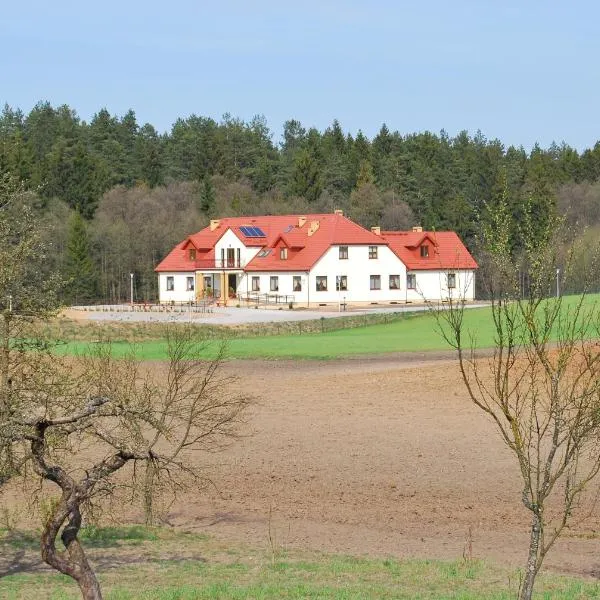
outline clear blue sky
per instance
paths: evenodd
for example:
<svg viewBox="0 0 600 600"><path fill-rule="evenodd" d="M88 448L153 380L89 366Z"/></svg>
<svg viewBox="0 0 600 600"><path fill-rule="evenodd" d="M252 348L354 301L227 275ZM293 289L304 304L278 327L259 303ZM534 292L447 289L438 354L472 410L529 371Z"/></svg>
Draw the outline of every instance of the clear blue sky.
<svg viewBox="0 0 600 600"><path fill-rule="evenodd" d="M28 111L39 99L71 106L86 121L102 106L120 115L132 107L141 124L147 121L165 132L177 117L194 113L219 119L226 111L247 121L257 114L264 114L277 142L283 122L291 117L323 130L337 117L346 132L361 129L371 138L383 122L403 133L444 128L451 136L464 129L528 148L537 140L544 146L563 140L581 150L600 140L600 4L592 1L485 0L391 1L236 1L170 0L38 1L4 2L0 16L0 102Z"/></svg>

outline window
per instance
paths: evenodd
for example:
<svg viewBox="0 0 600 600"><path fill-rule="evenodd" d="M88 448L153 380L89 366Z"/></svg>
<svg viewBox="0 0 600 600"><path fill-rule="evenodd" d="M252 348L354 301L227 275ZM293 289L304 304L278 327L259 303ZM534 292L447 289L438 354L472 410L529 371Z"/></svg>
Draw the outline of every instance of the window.
<svg viewBox="0 0 600 600"><path fill-rule="evenodd" d="M273 292L277 292L279 289L278 280L278 276L271 276L270 279L270 291Z"/></svg>
<svg viewBox="0 0 600 600"><path fill-rule="evenodd" d="M287 260L288 256L288 250L286 247L282 247L281 249L280 247L280 259L283 260Z"/></svg>
<svg viewBox="0 0 600 600"><path fill-rule="evenodd" d="M448 289L454 289L456 286L456 274L454 273L448 273L447 276L447 285Z"/></svg>
<svg viewBox="0 0 600 600"><path fill-rule="evenodd" d="M186 290L189 291L194 291L195 284L193 276L188 276L186 279Z"/></svg>
<svg viewBox="0 0 600 600"><path fill-rule="evenodd" d="M390 275L389 278L389 289L392 290L399 290L400 288L400 275Z"/></svg>
<svg viewBox="0 0 600 600"><path fill-rule="evenodd" d="M348 259L348 246L340 246L339 249L339 259L342 260Z"/></svg>
<svg viewBox="0 0 600 600"><path fill-rule="evenodd" d="M380 290L381 288L381 276L379 275L371 275L370 278L370 290Z"/></svg>
<svg viewBox="0 0 600 600"><path fill-rule="evenodd" d="M166 279L166 290L169 291L174 291L174 277L172 276L167 276Z"/></svg>
<svg viewBox="0 0 600 600"><path fill-rule="evenodd" d="M316 291L327 291L327 276L317 276L316 279Z"/></svg>
<svg viewBox="0 0 600 600"><path fill-rule="evenodd" d="M369 246L369 259L377 259L378 257L378 247L376 246Z"/></svg>
<svg viewBox="0 0 600 600"><path fill-rule="evenodd" d="M427 245L422 245L420 248L420 256L423 258L428 258L429 256L429 246Z"/></svg>
<svg viewBox="0 0 600 600"><path fill-rule="evenodd" d="M302 287L301 276L293 276L293 291L296 292L300 292L302 291Z"/></svg>
<svg viewBox="0 0 600 600"><path fill-rule="evenodd" d="M191 261L195 261L196 259L196 249L194 248L190 248L189 251L189 260Z"/></svg>
<svg viewBox="0 0 600 600"><path fill-rule="evenodd" d="M347 276L345 275L338 275L340 276L336 276L336 291L347 291Z"/></svg>
<svg viewBox="0 0 600 600"><path fill-rule="evenodd" d="M407 289L412 289L412 290L416 289L416 275L414 274L407 274Z"/></svg>
<svg viewBox="0 0 600 600"><path fill-rule="evenodd" d="M260 277L258 276L254 276L253 275L251 284L252 286L252 291L255 292L259 292L260 290Z"/></svg>
<svg viewBox="0 0 600 600"><path fill-rule="evenodd" d="M271 249L263 249L256 255L261 258L268 256L271 252Z"/></svg>
<svg viewBox="0 0 600 600"><path fill-rule="evenodd" d="M242 249L238 248L236 250L236 261L237 259L236 265L238 268L241 267L241 250Z"/></svg>

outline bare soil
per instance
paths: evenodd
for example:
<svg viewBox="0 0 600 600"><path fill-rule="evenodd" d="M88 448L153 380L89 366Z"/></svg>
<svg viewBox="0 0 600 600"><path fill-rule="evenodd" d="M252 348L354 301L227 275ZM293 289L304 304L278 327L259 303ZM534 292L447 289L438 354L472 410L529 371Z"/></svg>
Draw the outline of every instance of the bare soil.
<svg viewBox="0 0 600 600"><path fill-rule="evenodd" d="M218 490L181 497L169 512L168 522L222 538L269 546L269 529L277 548L299 548L361 555L457 559L465 553L510 565L524 565L528 540L529 513L521 505L517 464L489 420L468 401L456 364L444 353L326 362L234 362L230 366L259 401L249 422L254 433L214 459L212 473ZM592 515L561 539L547 558L546 567L564 573L600 577L600 520Z"/></svg>

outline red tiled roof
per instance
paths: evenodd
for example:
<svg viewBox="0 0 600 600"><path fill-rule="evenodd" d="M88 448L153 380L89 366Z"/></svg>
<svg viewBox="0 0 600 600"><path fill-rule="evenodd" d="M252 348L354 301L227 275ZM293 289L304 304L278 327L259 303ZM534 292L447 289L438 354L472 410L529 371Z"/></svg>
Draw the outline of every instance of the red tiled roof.
<svg viewBox="0 0 600 600"><path fill-rule="evenodd" d="M159 272L172 271L192 271L202 268L215 268L214 247L227 230L232 230L246 246L272 248L266 256L255 256L245 267L246 271L309 271L332 245L388 245L410 270L433 269L476 269L477 265L455 232L384 232L379 236L367 230L340 214L311 214L304 215L241 217L220 219L218 227L212 230L208 227L190 236L175 247L155 269ZM265 233L265 237L249 237L243 234L241 227L258 227ZM429 258L421 258L420 247L424 242L430 246ZM281 259L279 249L282 245L288 248L287 259ZM196 261L189 260L189 250L193 246L196 250ZM318 227L309 235L314 223L318 223ZM300 227L299 218L305 221Z"/></svg>
<svg viewBox="0 0 600 600"><path fill-rule="evenodd" d="M439 232L424 231L420 232L411 232L387 231L381 233L382 238L386 239L391 250L399 257L409 270L472 269L478 269L477 264L456 233L451 231ZM429 245L429 257L422 257L420 249L422 245Z"/></svg>
<svg viewBox="0 0 600 600"><path fill-rule="evenodd" d="M204 265L206 260L214 259L214 246L229 228L239 237L246 246L272 247L281 238L291 250L287 260L280 259L278 252L273 251L263 258L256 257L246 265L246 270L253 271L271 270L286 271L308 271L330 246L342 244L387 245L386 241L340 214L308 214L297 215L222 218L219 222L219 226L212 231L207 227L199 232L190 236L183 242L177 245L157 266L155 271L192 271L196 268L194 262L189 260L187 250L191 245L197 249L196 264ZM239 227L259 227L265 234L265 238L255 238L244 236ZM307 234L313 222L319 222L319 227L311 236ZM302 227L298 227L300 218L306 219Z"/></svg>

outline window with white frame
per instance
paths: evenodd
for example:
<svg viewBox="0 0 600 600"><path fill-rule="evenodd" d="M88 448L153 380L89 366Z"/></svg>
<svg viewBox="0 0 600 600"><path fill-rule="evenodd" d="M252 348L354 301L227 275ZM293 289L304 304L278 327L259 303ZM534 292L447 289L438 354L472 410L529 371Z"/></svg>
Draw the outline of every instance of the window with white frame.
<svg viewBox="0 0 600 600"><path fill-rule="evenodd" d="M327 291L327 276L316 276L316 291Z"/></svg>
<svg viewBox="0 0 600 600"><path fill-rule="evenodd" d="M258 276L252 276L251 284L253 293L254 292L259 292L260 290L260 277Z"/></svg>
<svg viewBox="0 0 600 600"><path fill-rule="evenodd" d="M286 247L282 247L281 249L280 247L280 259L283 260L287 260L288 256L288 250Z"/></svg>
<svg viewBox="0 0 600 600"><path fill-rule="evenodd" d="M279 291L279 277L277 276L271 276L270 279L270 290L271 292L275 292Z"/></svg>
<svg viewBox="0 0 600 600"><path fill-rule="evenodd" d="M293 276L293 291L296 292L301 292L302 290L302 285L301 276Z"/></svg>
<svg viewBox="0 0 600 600"><path fill-rule="evenodd" d="M370 290L380 290L381 288L381 276L379 275L370 275Z"/></svg>
<svg viewBox="0 0 600 600"><path fill-rule="evenodd" d="M166 279L166 291L174 291L174 276L167 276Z"/></svg>
<svg viewBox="0 0 600 600"><path fill-rule="evenodd" d="M196 249L194 248L190 248L189 251L189 260L191 261L195 261L196 259Z"/></svg>
<svg viewBox="0 0 600 600"><path fill-rule="evenodd" d="M186 279L186 291L194 291L195 285L194 277L192 276L188 276Z"/></svg>
<svg viewBox="0 0 600 600"><path fill-rule="evenodd" d="M406 277L407 277L407 289L414 290L416 289L416 274L410 273L408 273Z"/></svg>
<svg viewBox="0 0 600 600"><path fill-rule="evenodd" d="M428 258L429 256L429 246L425 244L420 247L420 256L423 258Z"/></svg>
<svg viewBox="0 0 600 600"><path fill-rule="evenodd" d="M399 290L400 288L400 275L389 275L389 289L392 290Z"/></svg>
<svg viewBox="0 0 600 600"><path fill-rule="evenodd" d="M347 283L347 276L345 275L340 275L336 276L336 291L347 291L348 288Z"/></svg>
<svg viewBox="0 0 600 600"><path fill-rule="evenodd" d="M377 259L378 257L378 247L376 246L369 246L369 259Z"/></svg>
<svg viewBox="0 0 600 600"><path fill-rule="evenodd" d="M456 274L454 273L448 273L447 276L447 288L450 289L454 289L456 286Z"/></svg>
<svg viewBox="0 0 600 600"><path fill-rule="evenodd" d="M342 260L347 260L348 258L348 246L339 246L339 259Z"/></svg>

